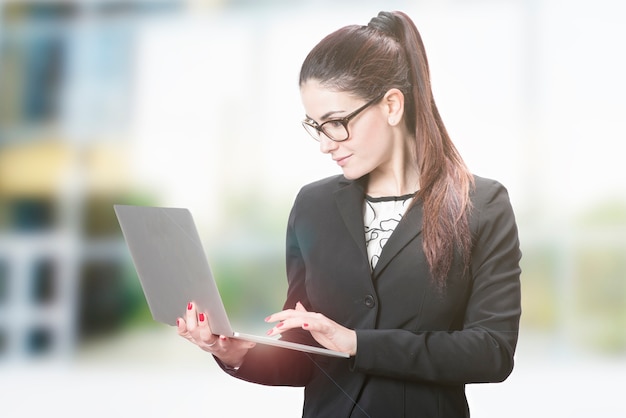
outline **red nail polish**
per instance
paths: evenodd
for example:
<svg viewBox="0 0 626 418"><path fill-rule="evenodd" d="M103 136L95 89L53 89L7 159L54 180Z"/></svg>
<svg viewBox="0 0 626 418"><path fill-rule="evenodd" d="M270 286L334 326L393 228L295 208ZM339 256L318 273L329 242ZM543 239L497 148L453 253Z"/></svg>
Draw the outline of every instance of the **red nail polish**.
<svg viewBox="0 0 626 418"><path fill-rule="evenodd" d="M303 326L305 328L309 327L309 324L308 323L304 323Z"/></svg>
<svg viewBox="0 0 626 418"><path fill-rule="evenodd" d="M265 318L265 322L269 322L271 317L272 316L269 316Z"/></svg>
<svg viewBox="0 0 626 418"><path fill-rule="evenodd" d="M198 318L200 322L203 322L205 317L203 313L199 313Z"/></svg>
<svg viewBox="0 0 626 418"><path fill-rule="evenodd" d="M219 338L221 339L219 340L226 341L227 339L227 337L223 335L222 334Z"/></svg>
<svg viewBox="0 0 626 418"><path fill-rule="evenodd" d="M176 322L177 328L180 324L180 320L178 319L177 318Z"/></svg>
<svg viewBox="0 0 626 418"><path fill-rule="evenodd" d="M276 327L277 328L279 328L283 326L284 324L285 323L281 322L277 324Z"/></svg>
<svg viewBox="0 0 626 418"><path fill-rule="evenodd" d="M191 310L193 306L191 302L189 302L187 308L189 310Z"/></svg>

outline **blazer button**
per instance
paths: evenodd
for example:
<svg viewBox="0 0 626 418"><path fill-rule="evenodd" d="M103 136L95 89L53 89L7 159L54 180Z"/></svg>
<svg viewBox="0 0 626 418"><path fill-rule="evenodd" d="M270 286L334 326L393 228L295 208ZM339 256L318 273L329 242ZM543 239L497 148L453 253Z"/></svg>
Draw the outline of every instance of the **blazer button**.
<svg viewBox="0 0 626 418"><path fill-rule="evenodd" d="M364 300L365 306L369 308L373 308L375 305L375 301L373 296L369 295L367 295Z"/></svg>

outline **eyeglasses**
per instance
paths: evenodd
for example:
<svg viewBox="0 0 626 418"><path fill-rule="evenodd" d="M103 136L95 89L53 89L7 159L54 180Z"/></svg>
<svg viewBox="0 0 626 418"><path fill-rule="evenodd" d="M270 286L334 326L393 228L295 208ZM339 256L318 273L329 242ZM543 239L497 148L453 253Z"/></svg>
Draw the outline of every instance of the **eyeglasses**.
<svg viewBox="0 0 626 418"><path fill-rule="evenodd" d="M331 140L337 142L341 142L347 140L349 137L348 122L368 107L381 99L385 95L380 95L365 104L343 118L337 118L328 120L320 125L316 122L310 119L303 120L302 124L305 129L313 139L320 142L320 134L322 133Z"/></svg>

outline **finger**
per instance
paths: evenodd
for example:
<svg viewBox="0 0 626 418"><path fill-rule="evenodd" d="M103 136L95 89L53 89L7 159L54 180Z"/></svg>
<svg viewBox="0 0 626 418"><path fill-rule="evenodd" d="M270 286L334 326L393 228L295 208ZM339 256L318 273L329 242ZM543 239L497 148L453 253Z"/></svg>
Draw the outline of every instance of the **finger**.
<svg viewBox="0 0 626 418"><path fill-rule="evenodd" d="M301 325L302 328L308 331L313 332L317 332L326 334L331 331L332 327L328 320L323 317L318 317L312 316L307 318L303 318Z"/></svg>
<svg viewBox="0 0 626 418"><path fill-rule="evenodd" d="M187 306L187 309L185 315L185 320L187 328L190 332L194 332L193 331L197 326L197 314L195 305L191 302L189 302Z"/></svg>
<svg viewBox="0 0 626 418"><path fill-rule="evenodd" d="M274 313L271 315L265 318L265 322L275 322L285 320L289 318L299 317L302 313L308 312L301 303L302 302L297 302L294 309L288 309L278 312Z"/></svg>
<svg viewBox="0 0 626 418"><path fill-rule="evenodd" d="M326 327L322 324L317 323L313 321L308 321L310 322L303 322L301 326L303 330L307 330L311 332L323 332L325 331L327 327Z"/></svg>
<svg viewBox="0 0 626 418"><path fill-rule="evenodd" d="M265 322L269 322L267 323L282 321L292 316L295 311L292 309L287 309L289 310L285 310L278 312L274 313L265 318Z"/></svg>
<svg viewBox="0 0 626 418"><path fill-rule="evenodd" d="M283 331L290 329L289 324L288 326L287 321L280 321L273 327L266 332L267 336L272 336L280 334Z"/></svg>
<svg viewBox="0 0 626 418"><path fill-rule="evenodd" d="M275 316L274 319L280 321L274 327L267 331L267 336L274 336L295 328L301 328L304 323L309 323L315 320L314 314L309 313L305 311L301 312L293 310L288 310Z"/></svg>
<svg viewBox="0 0 626 418"><path fill-rule="evenodd" d="M288 309L278 312L272 314L265 318L265 322L269 323L284 320L290 317L293 317L295 312L308 312L304 307L301 302L298 301L296 304L294 309Z"/></svg>
<svg viewBox="0 0 626 418"><path fill-rule="evenodd" d="M202 350L214 353L220 349L220 341L218 336L201 334L201 335L196 334L196 337L192 339L192 342L202 349Z"/></svg>
<svg viewBox="0 0 626 418"><path fill-rule="evenodd" d="M219 344L221 348L226 350L234 346L238 348L250 349L256 346L256 343L254 342L232 338L229 338L223 335L219 336Z"/></svg>
<svg viewBox="0 0 626 418"><path fill-rule="evenodd" d="M177 318L177 331L179 335L182 335L187 333L187 328L185 320L182 318Z"/></svg>
<svg viewBox="0 0 626 418"><path fill-rule="evenodd" d="M207 315L203 312L198 313L197 322L196 334L200 341L210 346L217 341L217 336L214 336L208 324L208 320Z"/></svg>

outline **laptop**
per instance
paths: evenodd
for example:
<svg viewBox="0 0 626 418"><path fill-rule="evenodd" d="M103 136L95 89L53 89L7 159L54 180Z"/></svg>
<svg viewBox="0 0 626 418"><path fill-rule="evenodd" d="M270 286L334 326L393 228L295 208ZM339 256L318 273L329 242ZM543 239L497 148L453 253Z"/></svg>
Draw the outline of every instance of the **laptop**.
<svg viewBox="0 0 626 418"><path fill-rule="evenodd" d="M210 326L213 334L315 354L347 358L348 354L320 347L286 341L276 337L241 333L233 330L215 280L213 276L194 221L191 212L185 208L173 208L126 205L114 205L114 209L136 270L150 311L154 320L169 325L176 325L177 318L184 317L187 304L191 301L196 304L198 311L207 313Z"/></svg>

